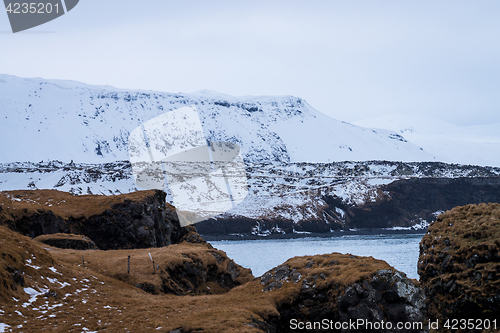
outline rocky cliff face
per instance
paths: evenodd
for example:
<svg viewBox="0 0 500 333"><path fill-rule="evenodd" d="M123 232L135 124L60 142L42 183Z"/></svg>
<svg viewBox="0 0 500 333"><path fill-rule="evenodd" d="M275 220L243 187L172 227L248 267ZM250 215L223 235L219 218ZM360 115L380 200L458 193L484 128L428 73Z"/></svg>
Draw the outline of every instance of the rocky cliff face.
<svg viewBox="0 0 500 333"><path fill-rule="evenodd" d="M430 222L436 219L436 212L446 211L456 206L462 206L468 204L478 204L484 202L500 202L500 178L488 178L478 177L476 178L430 178L398 180L394 182L380 187L379 192L381 193L378 200L374 202L367 202L361 205L346 207L345 219L347 226L361 228L375 227L379 228L396 227L407 227L418 224L423 220Z"/></svg>
<svg viewBox="0 0 500 333"><path fill-rule="evenodd" d="M174 238L179 238L180 227L173 207L165 203L165 193L161 191L144 191L114 196L91 195L75 196L69 193L52 190L35 190L31 191L8 191L0 193L0 222L25 235L34 237L46 234L69 233L84 235L90 238L101 249L161 247L171 244L172 233L175 228Z"/></svg>
<svg viewBox="0 0 500 333"><path fill-rule="evenodd" d="M311 204L307 209L317 210L316 215L298 222L288 219L268 217L263 217L256 220L240 216L226 215L198 223L196 228L202 235L254 234L264 236L271 234L302 232L326 233L337 230L347 230L351 228L393 228L424 229L442 212L457 206L469 204L478 204L482 202L500 202L500 177L480 177L468 178L460 177L458 178L420 178L402 179L373 188L372 199L350 202L332 193L318 197L317 201L323 201L322 205Z"/></svg>
<svg viewBox="0 0 500 333"><path fill-rule="evenodd" d="M195 243L183 241L179 244L174 244L167 247L129 250L87 251L76 251L69 253L62 250L51 250L52 255L57 259L68 264L82 263L82 255L85 260L85 267L98 273L126 283L154 295L164 294L185 295L197 295L222 294L237 286L250 281L254 278L250 269L244 268L234 262L222 251L215 249L206 242ZM128 259L130 255L130 270L128 270Z"/></svg>
<svg viewBox="0 0 500 333"><path fill-rule="evenodd" d="M484 318L497 319L500 311L500 204L480 204L457 207L443 214L428 228L428 232L423 238L420 244L420 256L418 266L421 283L427 294L428 311L431 318L445 319L454 318L458 319L469 318L479 319Z"/></svg>

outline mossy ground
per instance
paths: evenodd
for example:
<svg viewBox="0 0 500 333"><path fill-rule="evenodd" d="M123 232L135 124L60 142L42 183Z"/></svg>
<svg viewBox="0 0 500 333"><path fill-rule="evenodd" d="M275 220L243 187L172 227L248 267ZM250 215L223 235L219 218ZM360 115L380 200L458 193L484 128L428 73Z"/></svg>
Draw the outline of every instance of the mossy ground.
<svg viewBox="0 0 500 333"><path fill-rule="evenodd" d="M431 317L443 320L450 318L469 318L476 319L481 318L500 319L500 258L499 254L500 244L500 204L481 204L457 207L439 216L437 220L428 228L428 232L423 238L420 245L419 271L421 283L429 295L428 311Z"/></svg>

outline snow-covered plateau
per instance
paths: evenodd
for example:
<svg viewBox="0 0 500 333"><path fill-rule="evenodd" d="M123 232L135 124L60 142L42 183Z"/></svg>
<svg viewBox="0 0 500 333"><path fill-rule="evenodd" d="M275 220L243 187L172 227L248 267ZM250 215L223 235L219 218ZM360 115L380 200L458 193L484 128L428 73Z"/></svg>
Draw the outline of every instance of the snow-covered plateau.
<svg viewBox="0 0 500 333"><path fill-rule="evenodd" d="M167 112L189 105L196 105L207 140L233 142L241 146L245 160L252 162L270 161L291 162L320 162L373 160L416 161L436 161L439 157L429 154L393 131L368 129L333 119L315 110L302 99L290 96L235 97L204 91L191 94L178 94L144 91L124 91L108 87L92 86L74 82L37 79L26 79L0 74L0 108L1 112L0 139L4 144L0 154L0 162L61 160L83 163L101 163L128 160L128 138L131 131L145 122Z"/></svg>

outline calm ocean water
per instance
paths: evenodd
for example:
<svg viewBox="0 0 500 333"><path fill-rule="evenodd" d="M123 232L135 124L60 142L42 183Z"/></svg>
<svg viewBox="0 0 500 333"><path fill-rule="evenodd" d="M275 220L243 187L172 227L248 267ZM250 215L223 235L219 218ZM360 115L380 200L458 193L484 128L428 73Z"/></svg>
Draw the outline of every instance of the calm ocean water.
<svg viewBox="0 0 500 333"><path fill-rule="evenodd" d="M369 256L386 261L390 265L403 272L409 277L418 279L417 266L419 251L419 243L424 235L420 234L398 234L396 235L361 235L325 238L276 239L232 241L209 241L214 247L226 252L228 256L243 267L250 268L255 276L260 276L270 269L284 262L288 259L297 256L324 254L335 252L364 256Z"/></svg>

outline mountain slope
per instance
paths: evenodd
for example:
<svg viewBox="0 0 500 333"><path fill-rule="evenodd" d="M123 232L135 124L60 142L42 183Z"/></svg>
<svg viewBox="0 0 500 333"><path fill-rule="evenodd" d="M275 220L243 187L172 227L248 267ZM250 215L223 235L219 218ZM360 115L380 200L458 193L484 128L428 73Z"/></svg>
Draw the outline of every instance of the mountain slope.
<svg viewBox="0 0 500 333"><path fill-rule="evenodd" d="M177 94L143 91L128 91L102 86L92 86L70 81L19 78L7 75L0 75L0 108L1 112L0 137L4 145L0 153L0 162L56 160L90 163L103 163L128 159L127 145L129 133L142 123L171 110L193 104L197 107L207 140L235 142L241 146L246 161L313 162L327 162L353 160L433 161L440 159L408 142L401 136L390 131L366 129L333 119L315 110L302 99L290 96L236 97L205 91L189 94Z"/></svg>

